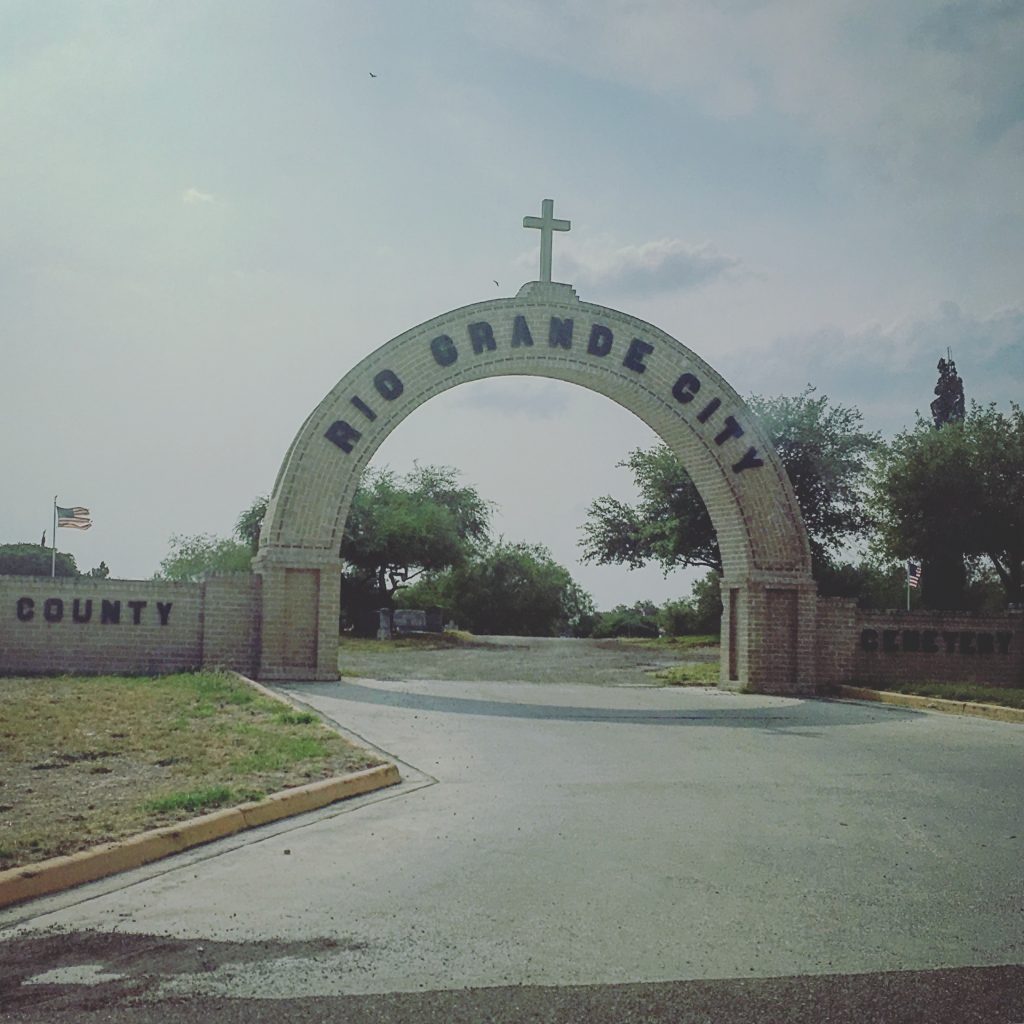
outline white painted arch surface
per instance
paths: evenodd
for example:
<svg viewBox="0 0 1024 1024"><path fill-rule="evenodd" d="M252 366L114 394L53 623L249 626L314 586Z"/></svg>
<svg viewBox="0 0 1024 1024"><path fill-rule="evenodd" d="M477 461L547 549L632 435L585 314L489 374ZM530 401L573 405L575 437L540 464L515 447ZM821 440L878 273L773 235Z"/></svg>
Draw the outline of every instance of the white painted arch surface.
<svg viewBox="0 0 1024 1024"><path fill-rule="evenodd" d="M607 396L645 421L679 457L701 494L717 532L727 582L737 586L792 585L805 589L810 580L810 552L797 501L782 465L757 420L729 384L701 357L656 327L622 312L580 301L568 285L531 282L515 296L462 307L413 328L376 349L338 382L302 425L281 466L264 523L255 569L264 576L264 676L294 677L278 647L282 616L290 622L298 612L283 606L278 594L281 572L308 570L322 573L318 614L321 649L317 661L321 675L330 675L328 649L337 630L337 573L342 532L363 469L393 429L426 401L459 384L501 375L543 376L570 382Z"/></svg>
<svg viewBox="0 0 1024 1024"><path fill-rule="evenodd" d="M394 427L431 398L459 384L501 375L545 376L578 384L613 400L645 421L680 458L704 499L719 537L727 577L760 571L809 572L810 555L796 500L783 467L756 419L730 385L698 355L655 327L621 312L576 300L568 286L533 284L515 298L493 300L452 311L401 334L366 357L335 386L303 424L282 465L263 529L261 555L310 564L326 556L336 559L351 500L363 469ZM611 349L605 356L587 354L588 341L595 323L612 332ZM495 346L475 353L469 331L471 324L489 324ZM551 320L572 321L571 349L550 343ZM347 423L362 436L349 438L349 453L325 436L335 423ZM524 317L534 344L512 345L516 316ZM441 336L452 340L437 346L447 359L454 350L458 357L449 367L438 364L430 344ZM634 338L654 349L633 353L643 372L623 364ZM380 383L394 391L396 378L402 389L397 398L383 398L373 380L381 373L391 374ZM731 415L744 433L715 444ZM751 447L764 466L733 470ZM683 374L691 374L700 384L695 394L692 381L680 386L681 402L672 392ZM356 397L377 417L373 421L351 402ZM719 404L702 423L697 418L716 399Z"/></svg>

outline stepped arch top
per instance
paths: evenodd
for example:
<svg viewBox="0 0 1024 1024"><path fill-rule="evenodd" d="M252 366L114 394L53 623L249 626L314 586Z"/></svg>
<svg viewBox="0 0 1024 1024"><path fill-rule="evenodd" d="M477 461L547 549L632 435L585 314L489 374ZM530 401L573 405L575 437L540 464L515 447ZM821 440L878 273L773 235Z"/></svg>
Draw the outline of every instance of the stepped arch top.
<svg viewBox="0 0 1024 1024"><path fill-rule="evenodd" d="M645 421L679 457L702 495L716 530L727 578L810 578L810 553L798 505L782 465L756 419L731 386L703 359L661 330L627 314L579 300L570 286L532 281L513 298L497 299L456 309L402 333L367 356L336 385L307 418L289 448L277 477L262 532L256 566L328 567L338 562L342 533L361 472L384 439L407 416L431 398L459 384L501 375L543 376L571 382L607 396Z"/></svg>

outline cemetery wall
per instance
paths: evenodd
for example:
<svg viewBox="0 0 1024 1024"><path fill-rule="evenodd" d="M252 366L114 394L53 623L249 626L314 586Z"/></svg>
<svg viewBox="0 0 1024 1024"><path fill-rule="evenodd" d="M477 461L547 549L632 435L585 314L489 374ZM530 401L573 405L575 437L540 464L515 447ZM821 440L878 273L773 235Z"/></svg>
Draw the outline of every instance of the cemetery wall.
<svg viewBox="0 0 1024 1024"><path fill-rule="evenodd" d="M877 612L857 611L856 630L851 639L853 654L852 682L867 684L889 681L969 682L997 686L1024 686L1024 612L1012 612L996 616L957 612L922 611L908 612L893 611Z"/></svg>
<svg viewBox="0 0 1024 1024"><path fill-rule="evenodd" d="M818 688L848 683L853 679L854 665L854 639L857 634L857 609L855 600L846 598L819 598L817 603L816 658L816 681Z"/></svg>
<svg viewBox="0 0 1024 1024"><path fill-rule="evenodd" d="M0 577L0 675L75 673L157 674L221 666L254 675L258 666L259 578L245 573L210 578L204 582L136 581L86 578Z"/></svg>

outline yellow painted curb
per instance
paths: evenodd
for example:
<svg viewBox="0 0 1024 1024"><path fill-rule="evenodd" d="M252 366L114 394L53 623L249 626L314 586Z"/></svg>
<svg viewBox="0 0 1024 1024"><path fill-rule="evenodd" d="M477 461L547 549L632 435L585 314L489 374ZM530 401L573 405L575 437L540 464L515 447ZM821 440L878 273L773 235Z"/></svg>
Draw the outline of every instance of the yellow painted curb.
<svg viewBox="0 0 1024 1024"><path fill-rule="evenodd" d="M1004 706L965 701L956 701L930 697L875 690L859 687L841 685L834 688L834 695L843 698L870 701L917 709L933 710L953 714L957 714L1013 723L1024 724L1024 709L1010 708Z"/></svg>
<svg viewBox="0 0 1024 1024"><path fill-rule="evenodd" d="M323 807L335 802L397 784L401 779L396 765L385 764L343 776L316 782L276 793L262 800L215 812L174 825L160 827L120 841L105 844L83 851L0 872L0 908L28 899L55 892L140 866L181 851L261 825Z"/></svg>

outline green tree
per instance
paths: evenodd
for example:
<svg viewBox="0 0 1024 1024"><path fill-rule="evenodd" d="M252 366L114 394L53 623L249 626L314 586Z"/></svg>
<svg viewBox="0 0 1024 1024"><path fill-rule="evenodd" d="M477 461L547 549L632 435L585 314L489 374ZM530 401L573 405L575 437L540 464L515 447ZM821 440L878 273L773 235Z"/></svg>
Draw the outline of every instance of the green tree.
<svg viewBox="0 0 1024 1024"><path fill-rule="evenodd" d="M189 535L172 535L170 539L170 553L160 562L160 570L155 574L155 578L184 581L197 581L207 575L218 572L250 572L252 555L248 545L230 538L217 537L211 534Z"/></svg>
<svg viewBox="0 0 1024 1024"><path fill-rule="evenodd" d="M953 548L934 552L923 561L920 592L922 604L926 607L949 609L964 607L966 602L967 570L964 557ZM939 376L934 392L937 397L930 406L935 429L941 429L949 424L962 422L966 416L963 382L958 374L950 351L948 360L940 358L937 365Z"/></svg>
<svg viewBox="0 0 1024 1024"><path fill-rule="evenodd" d="M713 570L694 582L690 598L680 601L667 602L659 612L659 622L664 633L671 636L716 634L720 632L723 609L720 597L720 578Z"/></svg>
<svg viewBox="0 0 1024 1024"><path fill-rule="evenodd" d="M387 469L366 470L354 498L346 524L340 552L344 563L342 591L343 612L356 624L371 610L392 604L395 591L422 573L438 571L461 564L487 541L492 508L473 488L458 486L456 470L446 467L416 467L402 478Z"/></svg>
<svg viewBox="0 0 1024 1024"><path fill-rule="evenodd" d="M487 634L549 636L569 632L577 635L588 628L593 615L593 601L541 544L499 542L451 569L426 577L401 595L400 602L407 607L443 606L458 623L474 633Z"/></svg>
<svg viewBox="0 0 1024 1024"><path fill-rule="evenodd" d="M859 607L866 609L893 609L903 607L906 593L906 569L904 564L863 558L858 564L833 562L819 563L816 572L819 594L825 597L847 597L856 599Z"/></svg>
<svg viewBox="0 0 1024 1024"><path fill-rule="evenodd" d="M630 637L657 638L660 632L659 610L653 602L641 600L630 606L623 604L615 606L610 612L598 612L592 634L595 638Z"/></svg>
<svg viewBox="0 0 1024 1024"><path fill-rule="evenodd" d="M809 386L796 397L763 398L753 395L748 402L779 454L796 493L816 562L825 562L847 542L865 535L868 526L863 483L871 456L880 443L879 435L864 430L860 411L831 403ZM702 566L722 573L721 556L711 519L692 480L670 449L662 445L649 450L634 450L622 464L631 470L641 499L634 507L606 496L596 499L588 510L581 543L584 561L638 567L654 560L666 571L689 566Z"/></svg>
<svg viewBox="0 0 1024 1024"><path fill-rule="evenodd" d="M259 547L260 533L269 503L269 499L265 496L257 496L249 507L241 513L235 523L234 534L237 538L248 545L252 554L256 554Z"/></svg>
<svg viewBox="0 0 1024 1024"><path fill-rule="evenodd" d="M50 577L52 567L57 577L78 577L80 574L73 555L57 551L55 566L51 565L53 558L52 549L44 547L36 543L15 543L0 545L0 575L41 576Z"/></svg>
<svg viewBox="0 0 1024 1024"><path fill-rule="evenodd" d="M98 566L90 570L83 575L87 577L101 579L106 579L110 577L110 571L105 561L101 561Z"/></svg>
<svg viewBox="0 0 1024 1024"><path fill-rule="evenodd" d="M1024 411L1015 403L1007 415L993 405L982 407L974 402L963 421L946 423L939 431L921 419L914 429L900 433L889 447L879 453L873 483L873 501L883 548L891 557L929 559L947 554L987 561L1003 585L1007 602L1021 604L1024 579Z"/></svg>

